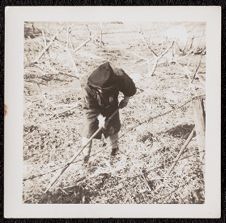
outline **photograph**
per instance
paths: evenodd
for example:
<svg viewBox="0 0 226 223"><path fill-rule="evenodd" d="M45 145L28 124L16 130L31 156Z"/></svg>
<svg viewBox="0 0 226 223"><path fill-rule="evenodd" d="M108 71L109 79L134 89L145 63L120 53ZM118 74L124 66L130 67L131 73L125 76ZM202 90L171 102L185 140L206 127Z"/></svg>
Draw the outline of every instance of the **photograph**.
<svg viewBox="0 0 226 223"><path fill-rule="evenodd" d="M205 86L206 62L205 23L194 22L174 23L134 23L128 24L121 21L98 23L76 23L24 22L24 102L23 163L24 167L23 190L23 202L28 203L61 203L146 204L200 204L205 202L205 184L203 171L205 163Z"/></svg>
<svg viewBox="0 0 226 223"><path fill-rule="evenodd" d="M5 116L5 213L6 217L103 218L109 217L162 218L220 217L220 52L220 7L178 7L7 7L6 9L6 60L5 87L6 91L5 104L7 112Z"/></svg>

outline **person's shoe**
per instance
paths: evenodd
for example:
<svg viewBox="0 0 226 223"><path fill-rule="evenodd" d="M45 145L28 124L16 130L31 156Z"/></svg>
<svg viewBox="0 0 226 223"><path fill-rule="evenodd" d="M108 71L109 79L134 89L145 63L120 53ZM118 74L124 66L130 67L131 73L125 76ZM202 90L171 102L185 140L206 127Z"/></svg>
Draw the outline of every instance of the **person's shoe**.
<svg viewBox="0 0 226 223"><path fill-rule="evenodd" d="M116 148L112 148L111 155L112 156L114 156L118 153L119 149L118 147L114 147Z"/></svg>

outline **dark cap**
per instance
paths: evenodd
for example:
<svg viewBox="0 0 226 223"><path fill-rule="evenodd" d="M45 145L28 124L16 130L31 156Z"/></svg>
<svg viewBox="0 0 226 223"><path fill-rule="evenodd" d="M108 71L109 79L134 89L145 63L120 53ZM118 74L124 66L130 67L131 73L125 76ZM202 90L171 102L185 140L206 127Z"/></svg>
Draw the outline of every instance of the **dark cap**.
<svg viewBox="0 0 226 223"><path fill-rule="evenodd" d="M117 77L114 72L109 62L107 62L101 65L96 69L92 72L88 79L88 84L93 87L96 87L104 89L105 88L109 88L113 87L116 83L116 79Z"/></svg>

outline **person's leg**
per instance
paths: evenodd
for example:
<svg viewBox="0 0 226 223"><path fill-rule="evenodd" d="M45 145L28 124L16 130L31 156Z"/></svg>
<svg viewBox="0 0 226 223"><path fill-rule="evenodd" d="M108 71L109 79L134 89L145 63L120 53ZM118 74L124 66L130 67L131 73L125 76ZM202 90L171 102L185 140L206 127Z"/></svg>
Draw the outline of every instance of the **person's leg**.
<svg viewBox="0 0 226 223"><path fill-rule="evenodd" d="M89 161L92 145L92 140L86 147L83 151L84 156L85 154L84 159L84 163L87 163ZM82 147L86 145L89 139L85 137L82 137Z"/></svg>
<svg viewBox="0 0 226 223"><path fill-rule="evenodd" d="M85 146L87 143L89 139L98 128L98 122L97 117L99 113L98 113L94 110L95 111L91 110L90 112L86 111L86 113L84 121L82 136L82 146ZM84 163L87 163L89 160L92 144L92 140L86 147L83 151L84 157ZM100 139L102 134L101 132L94 138Z"/></svg>
<svg viewBox="0 0 226 223"><path fill-rule="evenodd" d="M111 154L113 156L115 156L117 153L119 149L118 146L118 133L116 133L114 134L109 136L110 140L110 144L112 149Z"/></svg>

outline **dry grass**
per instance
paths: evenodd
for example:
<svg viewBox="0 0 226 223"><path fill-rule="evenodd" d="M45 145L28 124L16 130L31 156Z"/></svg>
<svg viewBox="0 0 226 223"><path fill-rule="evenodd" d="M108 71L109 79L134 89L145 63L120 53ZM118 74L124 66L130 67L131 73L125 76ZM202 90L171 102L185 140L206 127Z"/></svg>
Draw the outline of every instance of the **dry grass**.
<svg viewBox="0 0 226 223"><path fill-rule="evenodd" d="M107 204L122 203L204 203L204 179L203 172L204 164L200 162L196 136L192 139L170 175L166 175L181 147L194 125L192 108L189 103L181 108L154 119L150 118L171 110L182 104L191 98L193 92L196 95L205 94L203 85L199 81L205 77L205 55L203 55L201 63L197 76L193 84L194 88L192 93L189 84L190 74L184 72L184 66L194 73L198 62L197 47L186 58L181 54L177 53L179 63L168 63L166 59L168 54L159 62L154 76L150 76L144 59L138 57L153 58L146 45L142 42L138 32L125 33L130 30L136 30L135 26L116 23L103 24L103 32L119 32L115 34L103 34L104 45L100 43L98 37L90 41L76 52L72 51L82 44L89 36L89 31L96 35L99 31L98 24L89 24L88 29L84 24L36 23L33 30L30 23L26 23L24 52L25 56L24 91L24 183L23 199L25 203L103 203ZM83 124L81 102L81 89L89 73L104 61L110 61L113 65L122 67L134 80L139 89L137 93L130 101L128 106L121 111L122 128L119 146L121 151L113 161L110 157L110 148L101 142L95 140L89 164L86 168L82 162L82 155L68 169L48 194L44 194L45 189L56 172L51 170L64 166L72 156L81 149L80 134ZM171 24L154 24L144 28L145 35L150 39L152 49L159 54L165 50L169 42L164 42L160 35ZM39 54L43 50L57 30L60 30L56 38L36 64L32 63ZM182 24L191 32L201 32L204 28L202 24ZM67 41L67 27L71 27L70 42ZM70 53L65 47L69 44Z"/></svg>

